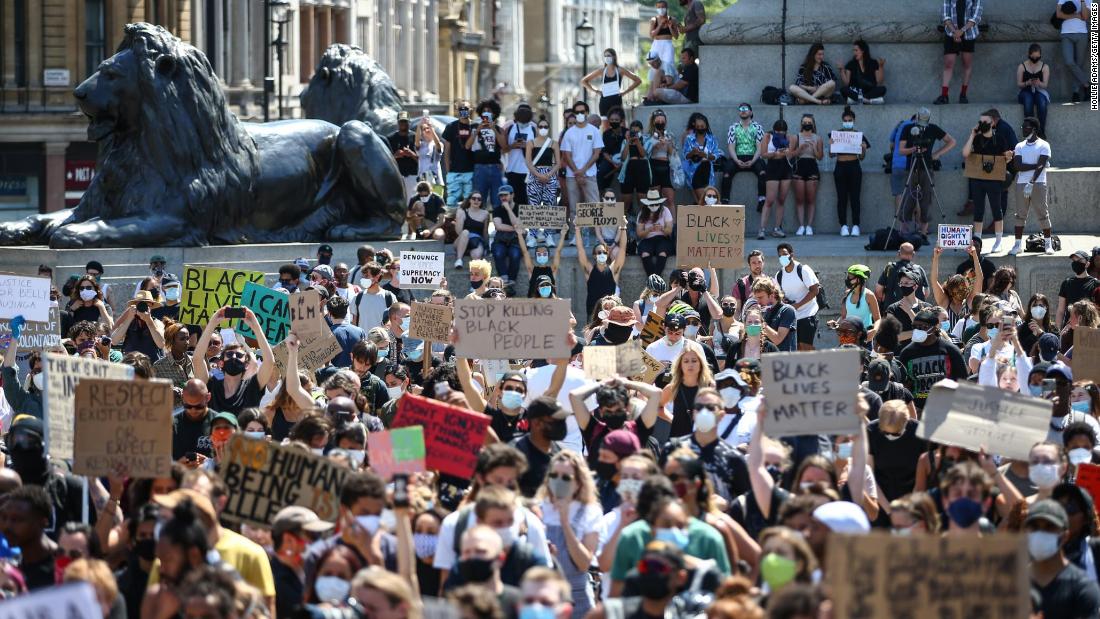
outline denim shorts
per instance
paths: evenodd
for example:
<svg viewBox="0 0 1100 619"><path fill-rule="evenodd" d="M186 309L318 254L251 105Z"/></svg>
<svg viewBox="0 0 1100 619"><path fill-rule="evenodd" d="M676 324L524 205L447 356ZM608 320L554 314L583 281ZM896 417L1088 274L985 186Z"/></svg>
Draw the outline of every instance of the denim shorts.
<svg viewBox="0 0 1100 619"><path fill-rule="evenodd" d="M447 172L446 177L447 206L455 206L471 194L473 185L473 172L460 173L454 172Z"/></svg>
<svg viewBox="0 0 1100 619"><path fill-rule="evenodd" d="M890 179L891 192L894 197L902 194L905 188L905 184L908 177L908 170L903 168L901 169L893 168L891 172Z"/></svg>

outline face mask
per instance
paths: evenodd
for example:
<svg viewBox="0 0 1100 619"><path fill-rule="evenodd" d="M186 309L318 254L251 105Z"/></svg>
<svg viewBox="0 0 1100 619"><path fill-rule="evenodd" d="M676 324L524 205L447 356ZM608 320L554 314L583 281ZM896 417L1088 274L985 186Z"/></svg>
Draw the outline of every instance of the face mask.
<svg viewBox="0 0 1100 619"><path fill-rule="evenodd" d="M928 332L924 330L918 329L914 329L912 332L912 341L916 343L921 343L925 342L928 338Z"/></svg>
<svg viewBox="0 0 1100 619"><path fill-rule="evenodd" d="M689 338L693 338L697 336L700 328L698 325L689 325L685 327L684 332L685 336Z"/></svg>
<svg viewBox="0 0 1100 619"><path fill-rule="evenodd" d="M493 575L494 559L471 558L460 560L457 565L459 574L464 583L482 583L491 579Z"/></svg>
<svg viewBox="0 0 1100 619"><path fill-rule="evenodd" d="M80 298L84 301L91 301L97 297L95 290L81 290L79 293Z"/></svg>
<svg viewBox="0 0 1100 619"><path fill-rule="evenodd" d="M846 333L838 333L838 342L840 345L851 344L857 344L857 337L855 334L844 332Z"/></svg>
<svg viewBox="0 0 1100 619"><path fill-rule="evenodd" d="M539 287L538 291L541 298L549 298L552 293L552 287L548 286Z"/></svg>
<svg viewBox="0 0 1100 619"><path fill-rule="evenodd" d="M1079 275L1085 272L1088 266L1084 263L1075 261L1070 264L1072 269L1075 274Z"/></svg>
<svg viewBox="0 0 1100 619"><path fill-rule="evenodd" d="M547 438L552 441L561 441L566 437L568 429L565 420L555 420L547 427Z"/></svg>
<svg viewBox="0 0 1100 619"><path fill-rule="evenodd" d="M433 557L435 553L438 540L438 535L433 534L413 533L413 539L415 551L418 558L423 559L427 559Z"/></svg>
<svg viewBox="0 0 1100 619"><path fill-rule="evenodd" d="M706 196L704 199L705 204L709 205L713 205L718 203L718 198L714 196Z"/></svg>
<svg viewBox="0 0 1100 619"><path fill-rule="evenodd" d="M151 562L156 558L156 552L157 540L152 538L148 539L138 540L135 545L135 554L143 560Z"/></svg>
<svg viewBox="0 0 1100 619"><path fill-rule="evenodd" d="M916 290L915 286L898 286L898 289L902 296L902 297L906 297L912 295Z"/></svg>
<svg viewBox="0 0 1100 619"><path fill-rule="evenodd" d="M838 458L843 459L850 459L852 455L852 443L844 443L837 445L836 453Z"/></svg>
<svg viewBox="0 0 1100 619"><path fill-rule="evenodd" d="M503 547L505 549L511 548L515 541L515 533L511 527L503 527L495 530L501 538Z"/></svg>
<svg viewBox="0 0 1100 619"><path fill-rule="evenodd" d="M234 358L226 359L223 363L223 371L226 375L233 376L240 376L245 370L245 362L235 357Z"/></svg>
<svg viewBox="0 0 1100 619"><path fill-rule="evenodd" d="M544 137L548 136L549 132L549 128L539 128L538 131L539 136Z"/></svg>
<svg viewBox="0 0 1100 619"><path fill-rule="evenodd" d="M1057 464L1031 464L1029 467L1029 480L1041 489L1046 489L1051 488L1059 482L1060 478Z"/></svg>
<svg viewBox="0 0 1100 619"><path fill-rule="evenodd" d="M181 298L181 293L180 288L176 287L165 289L165 296L166 300L171 301L177 301Z"/></svg>
<svg viewBox="0 0 1100 619"><path fill-rule="evenodd" d="M377 357L376 357L378 361L384 360L388 356L388 352L389 352L388 348L377 349Z"/></svg>
<svg viewBox="0 0 1100 619"><path fill-rule="evenodd" d="M265 439L266 435L264 431L246 431L242 434L247 438L259 440Z"/></svg>
<svg viewBox="0 0 1100 619"><path fill-rule="evenodd" d="M1042 397L1042 389L1041 385L1028 385L1028 389L1030 393L1033 397Z"/></svg>
<svg viewBox="0 0 1100 619"><path fill-rule="evenodd" d="M536 254L536 263L539 265L545 265L549 263L549 256L544 254Z"/></svg>
<svg viewBox="0 0 1100 619"><path fill-rule="evenodd" d="M727 409L733 409L741 399L741 393L739 389L735 387L727 387L721 389L719 392L723 400L723 406Z"/></svg>
<svg viewBox="0 0 1100 619"><path fill-rule="evenodd" d="M688 545L689 541L688 533L685 529L675 528L657 528L654 537L657 541L661 541L672 545L682 550Z"/></svg>
<svg viewBox="0 0 1100 619"><path fill-rule="evenodd" d="M746 334L751 337L756 337L761 335L762 331L762 325L746 325Z"/></svg>
<svg viewBox="0 0 1100 619"><path fill-rule="evenodd" d="M335 604L341 604L346 600L350 591L350 584L346 581L338 577L330 576L320 576L315 580L314 589L317 597L320 601Z"/></svg>
<svg viewBox="0 0 1100 619"><path fill-rule="evenodd" d="M566 481L560 478L556 479L552 478L548 480L548 488L551 495L554 499L565 499L573 497L574 486L572 481Z"/></svg>
<svg viewBox="0 0 1100 619"><path fill-rule="evenodd" d="M607 261L607 254L601 253L602 254L597 254L595 257L596 261L600 264L605 264Z"/></svg>
<svg viewBox="0 0 1100 619"><path fill-rule="evenodd" d="M610 65L614 63L614 57L610 56L604 56L604 61L606 65Z"/></svg>
<svg viewBox="0 0 1100 619"><path fill-rule="evenodd" d="M1082 400L1084 401L1073 402L1069 405L1074 412L1089 413L1091 408L1089 400Z"/></svg>
<svg viewBox="0 0 1100 619"><path fill-rule="evenodd" d="M364 278L360 280L360 284L363 289L369 289L373 284L373 280L369 278Z"/></svg>
<svg viewBox="0 0 1100 619"><path fill-rule="evenodd" d="M966 497L962 497L952 502L947 508L947 512L950 519L957 525L962 528L968 528L977 522L981 517L983 508L981 503Z"/></svg>
<svg viewBox="0 0 1100 619"><path fill-rule="evenodd" d="M612 480L618 472L617 463L602 462L598 461L595 467L595 471L600 478L606 480Z"/></svg>
<svg viewBox="0 0 1100 619"><path fill-rule="evenodd" d="M607 324L603 330L603 335L604 339L613 344L622 344L628 340L633 330L632 326L626 326L614 324Z"/></svg>
<svg viewBox="0 0 1100 619"><path fill-rule="evenodd" d="M813 125L811 124L802 124L800 129L804 132L811 132L813 129Z"/></svg>
<svg viewBox="0 0 1100 619"><path fill-rule="evenodd" d="M535 603L522 606L518 615L519 619L555 619L556 615L554 609L551 607Z"/></svg>
<svg viewBox="0 0 1100 619"><path fill-rule="evenodd" d="M625 424L628 419L628 416L624 414L616 414L612 415L602 415L603 423L613 430L621 429Z"/></svg>
<svg viewBox="0 0 1100 619"><path fill-rule="evenodd" d="M706 433L712 431L715 427L717 422L715 413L709 409L703 409L695 413L693 427L695 432Z"/></svg>
<svg viewBox="0 0 1100 619"><path fill-rule="evenodd" d="M44 392L44 372L38 372L32 376L32 383L36 390L40 392Z"/></svg>
<svg viewBox="0 0 1100 619"><path fill-rule="evenodd" d="M322 448L311 448L311 451L314 455L322 457L325 455L325 448L321 447Z"/></svg>
<svg viewBox="0 0 1100 619"><path fill-rule="evenodd" d="M1092 456L1091 450L1084 448L1076 448L1068 451L1067 456L1071 464L1076 465L1091 462ZM1030 475L1030 469L1029 471L1029 477Z"/></svg>
<svg viewBox="0 0 1100 619"><path fill-rule="evenodd" d="M951 327L951 324L949 320L945 320L940 323L941 329L945 331L949 331Z"/></svg>
<svg viewBox="0 0 1100 619"><path fill-rule="evenodd" d="M347 450L349 458L354 468L357 469L361 467L364 463L366 454L365 450Z"/></svg>
<svg viewBox="0 0 1100 619"><path fill-rule="evenodd" d="M901 432L902 433L897 434L893 434L885 432L882 432L882 435L889 441L895 441L899 440L904 436L905 432L904 427Z"/></svg>
<svg viewBox="0 0 1100 619"><path fill-rule="evenodd" d="M648 205L647 207L650 212L656 212L660 209L660 205Z"/></svg>
<svg viewBox="0 0 1100 619"><path fill-rule="evenodd" d="M1031 314L1034 319L1041 320L1046 316L1047 310L1046 306L1036 305L1031 308Z"/></svg>
<svg viewBox="0 0 1100 619"><path fill-rule="evenodd" d="M366 530L372 537L376 532L380 525L381 519L379 515L368 515L364 516L360 516L356 517L357 523Z"/></svg>
<svg viewBox="0 0 1100 619"><path fill-rule="evenodd" d="M393 386L391 387L387 387L387 392L390 400L394 400L399 398L403 395L404 391L401 386Z"/></svg>
<svg viewBox="0 0 1100 619"><path fill-rule="evenodd" d="M667 9L665 8L658 8L657 11L658 11L658 15L664 17L667 13Z"/></svg>
<svg viewBox="0 0 1100 619"><path fill-rule="evenodd" d="M791 261L791 257L788 255L781 255L778 260L781 266L785 268L790 265Z"/></svg>
<svg viewBox="0 0 1100 619"><path fill-rule="evenodd" d="M409 330L411 323L411 317L407 316L402 319L400 324L402 331L406 332Z"/></svg>
<svg viewBox="0 0 1100 619"><path fill-rule="evenodd" d="M993 327L995 328L991 328L987 329L987 334L990 340L995 339L997 336L999 332L999 328Z"/></svg>
<svg viewBox="0 0 1100 619"><path fill-rule="evenodd" d="M423 353L423 348L415 348L407 352L407 359L412 362L418 362L422 359Z"/></svg>
<svg viewBox="0 0 1100 619"><path fill-rule="evenodd" d="M1052 557L1060 551L1060 534L1052 532L1042 531L1033 531L1027 533L1028 553L1034 561L1043 561Z"/></svg>
<svg viewBox="0 0 1100 619"><path fill-rule="evenodd" d="M503 391L501 395L501 404L504 408L513 409L521 407L524 402L525 396L516 391Z"/></svg>
<svg viewBox="0 0 1100 619"><path fill-rule="evenodd" d="M842 128L848 130L850 130L854 128L854 121L842 121Z"/></svg>
<svg viewBox="0 0 1100 619"><path fill-rule="evenodd" d="M891 528L891 534L895 536L902 537L908 537L912 535L913 531L913 526L904 528Z"/></svg>
<svg viewBox="0 0 1100 619"><path fill-rule="evenodd" d="M797 567L797 563L793 560L775 553L769 553L761 560L760 565L761 576L768 585L771 590L775 591L792 581L796 575Z"/></svg>
<svg viewBox="0 0 1100 619"><path fill-rule="evenodd" d="M991 129L991 124L986 122L979 122L977 128L980 133L985 133Z"/></svg>
<svg viewBox="0 0 1100 619"><path fill-rule="evenodd" d="M617 487L617 492L624 501L633 501L633 499L637 497L643 484L643 480L631 479L621 479Z"/></svg>

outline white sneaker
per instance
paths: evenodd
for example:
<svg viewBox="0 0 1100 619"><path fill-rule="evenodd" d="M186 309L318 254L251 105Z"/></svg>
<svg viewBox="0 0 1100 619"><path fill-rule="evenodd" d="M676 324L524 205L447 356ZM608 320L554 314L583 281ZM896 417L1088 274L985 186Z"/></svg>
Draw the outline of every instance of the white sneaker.
<svg viewBox="0 0 1100 619"><path fill-rule="evenodd" d="M840 230L840 236L845 237L849 236L850 235L850 231L848 226L843 224Z"/></svg>
<svg viewBox="0 0 1100 619"><path fill-rule="evenodd" d="M796 231L796 236L802 236L805 234L806 228L805 226L799 226L797 230Z"/></svg>
<svg viewBox="0 0 1100 619"><path fill-rule="evenodd" d="M1045 254L1050 255L1054 254L1054 251L1051 238L1047 238L1045 241Z"/></svg>
<svg viewBox="0 0 1100 619"><path fill-rule="evenodd" d="M998 252L999 251L1002 240L1002 239L998 237L996 239L994 244L990 251L990 253L994 254Z"/></svg>
<svg viewBox="0 0 1100 619"><path fill-rule="evenodd" d="M526 246L529 248L534 248L537 243L535 235L533 230L528 229L526 235Z"/></svg>
<svg viewBox="0 0 1100 619"><path fill-rule="evenodd" d="M858 225L854 225L851 229L850 234L850 236L857 237L861 235L860 229Z"/></svg>
<svg viewBox="0 0 1100 619"><path fill-rule="evenodd" d="M805 235L808 236L813 236L814 232L813 231L812 226L806 226L805 229Z"/></svg>
<svg viewBox="0 0 1100 619"><path fill-rule="evenodd" d="M857 101L851 98L847 98L846 100L848 105L853 105L857 104Z"/></svg>
<svg viewBox="0 0 1100 619"><path fill-rule="evenodd" d="M577 247L577 239L575 235L570 241L570 245L575 247L576 245Z"/></svg>
<svg viewBox="0 0 1100 619"><path fill-rule="evenodd" d="M462 269L463 267L463 262L461 258L458 258L454 263L454 268L458 269Z"/></svg>
<svg viewBox="0 0 1100 619"><path fill-rule="evenodd" d="M555 239L551 233L547 232L543 238L544 242L547 246L554 247L557 243Z"/></svg>
<svg viewBox="0 0 1100 619"><path fill-rule="evenodd" d="M878 105L882 105L885 103L883 97L876 97L869 100L870 105L871 104Z"/></svg>
<svg viewBox="0 0 1100 619"><path fill-rule="evenodd" d="M1021 249L1021 241L1017 240L1013 245L1008 252L1008 255L1014 256L1020 253Z"/></svg>

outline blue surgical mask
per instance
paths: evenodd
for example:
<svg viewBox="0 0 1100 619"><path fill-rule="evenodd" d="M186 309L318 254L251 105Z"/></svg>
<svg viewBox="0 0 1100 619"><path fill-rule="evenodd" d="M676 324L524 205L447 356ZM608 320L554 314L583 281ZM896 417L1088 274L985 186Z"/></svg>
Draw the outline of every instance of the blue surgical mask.
<svg viewBox="0 0 1100 619"><path fill-rule="evenodd" d="M411 317L407 316L402 319L400 324L402 331L408 331L410 327L411 321Z"/></svg>
<svg viewBox="0 0 1100 619"><path fill-rule="evenodd" d="M417 362L421 360L423 355L423 348L418 347L407 351L406 356L409 361L413 362Z"/></svg>
<svg viewBox="0 0 1100 619"><path fill-rule="evenodd" d="M837 445L836 452L838 458L843 459L850 459L852 455L852 443L848 442Z"/></svg>
<svg viewBox="0 0 1100 619"><path fill-rule="evenodd" d="M842 128L846 130L850 130L854 128L854 121L842 121Z"/></svg>
<svg viewBox="0 0 1100 619"><path fill-rule="evenodd" d="M543 298L550 298L552 291L552 286L543 286L538 289L539 294Z"/></svg>
<svg viewBox="0 0 1100 619"><path fill-rule="evenodd" d="M242 433L247 438L260 440L264 439L266 435L264 431L258 431L254 432L246 431Z"/></svg>
<svg viewBox="0 0 1100 619"><path fill-rule="evenodd" d="M791 257L788 255L781 255L778 260L781 266L785 268L790 265L791 261Z"/></svg>
<svg viewBox="0 0 1100 619"><path fill-rule="evenodd" d="M940 325L942 330L946 331L950 331L951 327L951 321L949 320L945 320L940 323Z"/></svg>
<svg viewBox="0 0 1100 619"><path fill-rule="evenodd" d="M1084 401L1073 402L1069 405L1073 411L1084 413L1089 413L1091 406L1089 400L1082 400Z"/></svg>
<svg viewBox="0 0 1100 619"><path fill-rule="evenodd" d="M555 619L556 615L554 608L537 603L527 604L522 606L519 613L519 619Z"/></svg>
<svg viewBox="0 0 1100 619"><path fill-rule="evenodd" d="M1028 385L1028 388L1031 395L1035 397L1041 397L1042 393L1042 385Z"/></svg>
<svg viewBox="0 0 1100 619"><path fill-rule="evenodd" d="M987 334L990 340L995 339L997 336L999 332L999 328L993 327L995 328L991 328L987 329Z"/></svg>
<svg viewBox="0 0 1100 619"><path fill-rule="evenodd" d="M509 390L501 392L501 403L504 408L513 409L519 408L523 405L525 397L524 395L516 391Z"/></svg>
<svg viewBox="0 0 1100 619"><path fill-rule="evenodd" d="M545 265L549 263L549 256L544 254L537 254L535 258L538 265Z"/></svg>
<svg viewBox="0 0 1100 619"><path fill-rule="evenodd" d="M675 546L682 550L689 544L689 535L685 529L675 528L657 528L655 534L655 539Z"/></svg>
<svg viewBox="0 0 1100 619"><path fill-rule="evenodd" d="M389 352L388 348L384 348L386 349L379 349L377 352L377 360L380 361L384 359L388 356L388 352Z"/></svg>

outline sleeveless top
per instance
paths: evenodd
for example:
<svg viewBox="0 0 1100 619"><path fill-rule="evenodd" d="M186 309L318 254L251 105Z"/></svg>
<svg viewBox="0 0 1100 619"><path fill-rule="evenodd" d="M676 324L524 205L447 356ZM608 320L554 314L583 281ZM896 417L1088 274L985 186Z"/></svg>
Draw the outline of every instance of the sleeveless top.
<svg viewBox="0 0 1100 619"><path fill-rule="evenodd" d="M614 276L610 267L608 266L601 270L598 266L593 266L587 280L587 298L593 304L601 297L615 293L616 285Z"/></svg>
<svg viewBox="0 0 1100 619"><path fill-rule="evenodd" d="M287 420L281 408L276 409L271 422L271 432L273 441L279 442L288 437L291 429L296 423Z"/></svg>
<svg viewBox="0 0 1100 619"><path fill-rule="evenodd" d="M537 160L533 161L533 165L536 167L552 167L554 164L554 156L553 145L550 143L542 154ZM541 146L534 147L536 156ZM548 141L551 138L547 138Z"/></svg>
<svg viewBox="0 0 1100 619"><path fill-rule="evenodd" d="M848 293L845 298L845 304L846 316L850 318L859 317L863 322L865 328L870 329L873 323L873 318L867 300L861 296L859 305L858 306L851 300L854 295L854 290ZM864 289L860 288L860 295L862 295Z"/></svg>
<svg viewBox="0 0 1100 619"><path fill-rule="evenodd" d="M621 95L621 75L618 67L615 67L613 75L608 75L606 66L603 72L603 77L601 91L603 97L613 97Z"/></svg>
<svg viewBox="0 0 1100 619"><path fill-rule="evenodd" d="M667 25L667 21L665 26L657 31L657 36L671 36L671 28Z"/></svg>
<svg viewBox="0 0 1100 619"><path fill-rule="evenodd" d="M1021 62L1021 66L1023 67L1023 75L1022 80L1026 82L1032 79L1042 79L1042 71L1045 66L1045 62L1041 64L1036 72L1032 72L1028 71L1025 64Z"/></svg>
<svg viewBox="0 0 1100 619"><path fill-rule="evenodd" d="M693 411L695 398L699 388L699 385L691 387L681 384L672 398L673 410L673 418L670 433L670 438L689 435L693 432Z"/></svg>
<svg viewBox="0 0 1100 619"><path fill-rule="evenodd" d="M486 211L486 220L479 221L475 219L467 212L464 222L463 229L468 231L472 234L476 234L480 235L484 233L485 222L488 217L488 213Z"/></svg>
<svg viewBox="0 0 1100 619"><path fill-rule="evenodd" d="M550 277L552 283L556 283L551 267L548 265L538 265L533 267L529 279L528 298L542 298L538 293L538 287L536 283L539 277L545 275Z"/></svg>
<svg viewBox="0 0 1100 619"><path fill-rule="evenodd" d="M822 138L814 133L807 137L799 134L800 145L804 143L812 144L813 147L804 153L800 153L798 157L800 159L816 159L816 155L815 155L817 143Z"/></svg>

